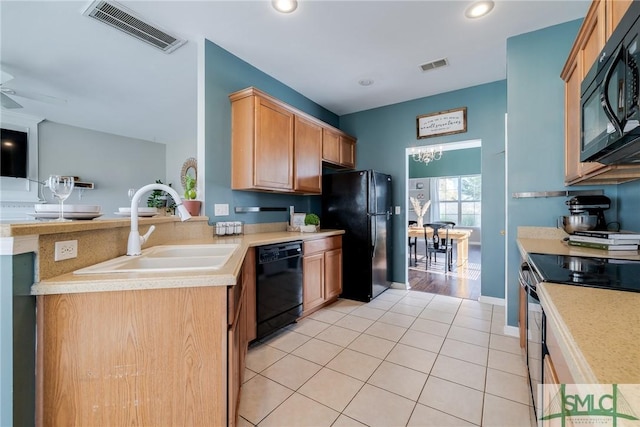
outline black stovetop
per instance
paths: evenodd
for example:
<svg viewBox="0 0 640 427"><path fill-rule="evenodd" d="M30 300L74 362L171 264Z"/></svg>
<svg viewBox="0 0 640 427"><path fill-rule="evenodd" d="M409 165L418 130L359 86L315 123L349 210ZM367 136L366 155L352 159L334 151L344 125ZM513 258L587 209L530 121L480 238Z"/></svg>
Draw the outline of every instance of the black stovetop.
<svg viewBox="0 0 640 427"><path fill-rule="evenodd" d="M558 283L594 287L636 292L640 292L640 261L627 260L623 259L582 257L533 253L528 255L533 267L544 281Z"/></svg>

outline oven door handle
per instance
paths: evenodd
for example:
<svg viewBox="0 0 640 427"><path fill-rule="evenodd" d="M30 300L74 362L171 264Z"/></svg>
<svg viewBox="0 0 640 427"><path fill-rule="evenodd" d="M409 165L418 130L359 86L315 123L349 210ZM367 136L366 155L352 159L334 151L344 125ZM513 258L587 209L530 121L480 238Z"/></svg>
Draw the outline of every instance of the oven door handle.
<svg viewBox="0 0 640 427"><path fill-rule="evenodd" d="M530 284L524 274L525 271L530 272L531 272L531 268L529 264L525 262L524 261L521 265L518 273L519 277L519 281L522 287L529 288Z"/></svg>

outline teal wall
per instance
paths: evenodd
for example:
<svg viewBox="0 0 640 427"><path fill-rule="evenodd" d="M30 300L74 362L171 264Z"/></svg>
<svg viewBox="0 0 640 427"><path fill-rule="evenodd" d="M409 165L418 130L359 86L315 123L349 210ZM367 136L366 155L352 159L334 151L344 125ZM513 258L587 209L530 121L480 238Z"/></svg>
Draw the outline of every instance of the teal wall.
<svg viewBox="0 0 640 427"><path fill-rule="evenodd" d="M618 189L618 207L619 215L618 219L623 229L629 230L640 231L640 180L620 185Z"/></svg>
<svg viewBox="0 0 640 427"><path fill-rule="evenodd" d="M517 226L536 226L555 227L557 217L568 214L565 197L515 199L510 196L514 193L536 191L603 189L613 202L612 209L606 212L607 220L611 221L617 218L616 186L581 186L570 188L564 187L564 83L560 75L582 20L577 20L507 39L508 147L507 185L508 203L507 225L508 239L507 253L508 303L508 325L517 325L519 252L516 244Z"/></svg>
<svg viewBox="0 0 640 427"><path fill-rule="evenodd" d="M253 86L327 123L337 127L338 119L336 115L311 101L297 92L206 39L205 44L205 134L206 203L204 214L210 217L212 221L240 220L248 223L281 222L289 220L289 212L269 212L234 214L234 207L241 206L284 207L295 206L297 212L320 212L319 196L296 196L231 190L231 107L228 95L245 87ZM226 203L230 205L230 216L214 217L214 203Z"/></svg>
<svg viewBox="0 0 640 427"><path fill-rule="evenodd" d="M357 137L357 169L375 169L393 176L393 204L404 207L406 191L406 149L414 146L435 145L474 139L482 139L481 159L483 204L482 221L482 265L503 265L504 255L504 237L499 233L504 227L504 193L505 189L504 162L504 115L506 111L506 80L491 83L351 114L340 117L340 128ZM467 106L467 132L458 134L429 138L430 141L418 140L416 134L416 116L450 109ZM395 232L393 238L393 281L406 283L406 240L403 232ZM504 297L504 272L502 268L485 268L482 272L482 295L500 298ZM403 230L407 220L404 208L402 214L393 216L393 226L395 230Z"/></svg>
<svg viewBox="0 0 640 427"><path fill-rule="evenodd" d="M35 297L30 295L30 289L34 281L34 253L27 253L14 256L0 256L0 277L2 285L0 289L0 426L22 426L26 427L35 425L35 352L36 336Z"/></svg>
<svg viewBox="0 0 640 427"><path fill-rule="evenodd" d="M482 170L481 165L481 148L468 148L470 149L453 150L443 152L441 159L430 163L428 165L423 162L415 161L409 155L409 178L440 177L456 176L481 174Z"/></svg>

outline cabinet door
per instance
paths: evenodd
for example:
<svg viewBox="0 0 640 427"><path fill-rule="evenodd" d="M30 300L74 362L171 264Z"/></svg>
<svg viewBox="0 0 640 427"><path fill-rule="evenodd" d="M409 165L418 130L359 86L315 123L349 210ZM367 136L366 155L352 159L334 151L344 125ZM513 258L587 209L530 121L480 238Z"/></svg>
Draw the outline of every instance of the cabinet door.
<svg viewBox="0 0 640 427"><path fill-rule="evenodd" d="M338 164L340 163L340 147L339 134L327 128L323 128L322 160L333 163Z"/></svg>
<svg viewBox="0 0 640 427"><path fill-rule="evenodd" d="M325 265L324 252L303 257L303 311L306 312L320 305L324 302L325 298L324 284L325 280Z"/></svg>
<svg viewBox="0 0 640 427"><path fill-rule="evenodd" d="M249 248L245 257L242 270L243 281L245 289L246 335L247 342L250 342L256 339L257 335L256 299L256 279L255 248Z"/></svg>
<svg viewBox="0 0 640 427"><path fill-rule="evenodd" d="M328 300L338 296L342 291L342 248L336 249L325 252L325 299Z"/></svg>
<svg viewBox="0 0 640 427"><path fill-rule="evenodd" d="M274 189L293 189L293 159L294 115L289 111L271 102L260 97L256 97L256 116L254 164L254 185L261 188Z"/></svg>
<svg viewBox="0 0 640 427"><path fill-rule="evenodd" d="M573 62L565 83L565 184L577 179L581 177L581 166L579 156L580 152L581 126L580 88L582 77L581 61L577 57Z"/></svg>
<svg viewBox="0 0 640 427"><path fill-rule="evenodd" d="M609 38L619 23L632 2L632 0L610 0L606 2L606 9L607 24L606 37Z"/></svg>
<svg viewBox="0 0 640 427"><path fill-rule="evenodd" d="M294 168L295 173L294 182L294 190L309 193L321 194L322 158L322 134L323 130L321 126L296 115L295 120L295 127L294 150L295 155Z"/></svg>
<svg viewBox="0 0 640 427"><path fill-rule="evenodd" d="M355 140L349 137L340 134L340 151L341 149L340 157L340 161L341 165L350 168L355 168Z"/></svg>
<svg viewBox="0 0 640 427"><path fill-rule="evenodd" d="M526 289L520 284L519 299L519 324L520 346L523 350L526 344L527 338L527 331L526 318L528 310L528 301Z"/></svg>
<svg viewBox="0 0 640 427"><path fill-rule="evenodd" d="M241 329L240 331L241 322L236 321L230 328L228 334L228 382L227 386L228 398L228 426L232 427L236 425L237 417L237 411L239 400L239 396L241 384L241 369L240 365L241 361Z"/></svg>

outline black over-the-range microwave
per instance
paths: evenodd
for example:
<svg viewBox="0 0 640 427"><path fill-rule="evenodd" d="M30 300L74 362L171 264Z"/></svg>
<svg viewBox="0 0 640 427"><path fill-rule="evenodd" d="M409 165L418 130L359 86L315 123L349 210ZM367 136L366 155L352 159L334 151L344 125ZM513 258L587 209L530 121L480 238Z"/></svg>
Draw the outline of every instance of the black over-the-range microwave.
<svg viewBox="0 0 640 427"><path fill-rule="evenodd" d="M594 64L585 77L581 85L581 149L580 158L581 162L594 161L606 164L640 164L640 116L639 75L638 62L640 62L640 2L633 1Z"/></svg>

